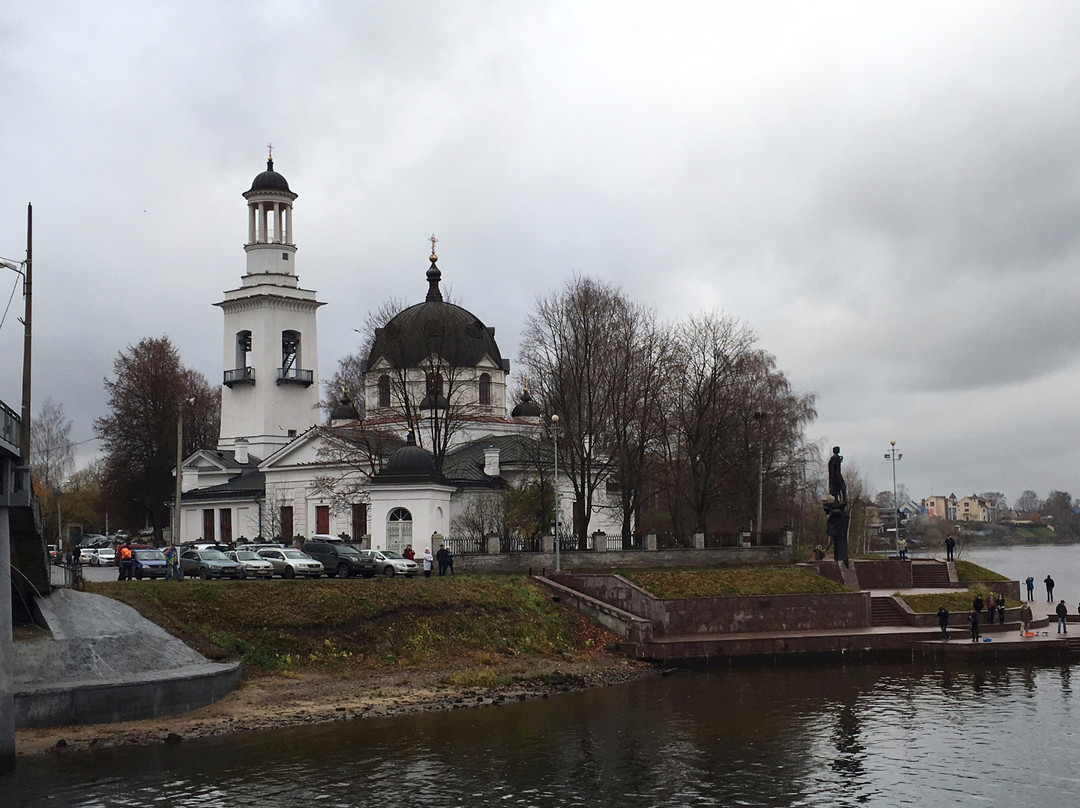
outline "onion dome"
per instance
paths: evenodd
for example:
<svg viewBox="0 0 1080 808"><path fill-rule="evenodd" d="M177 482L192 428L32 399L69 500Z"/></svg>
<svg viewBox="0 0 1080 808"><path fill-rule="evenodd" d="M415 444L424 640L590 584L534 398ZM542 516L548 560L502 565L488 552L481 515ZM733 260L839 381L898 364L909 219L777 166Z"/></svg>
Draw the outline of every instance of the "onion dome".
<svg viewBox="0 0 1080 808"><path fill-rule="evenodd" d="M285 178L274 170L272 158L267 160L267 170L257 175L253 182L249 192L268 192L291 193L289 186Z"/></svg>
<svg viewBox="0 0 1080 808"><path fill-rule="evenodd" d="M345 392L335 406L330 409L330 417L331 421L347 420L359 420L360 417L357 408L353 404L347 392Z"/></svg>
<svg viewBox="0 0 1080 808"><path fill-rule="evenodd" d="M406 444L397 449L390 457L384 470L380 472L380 476L431 475L435 473L434 459L431 453L416 444L413 432L409 430Z"/></svg>
<svg viewBox="0 0 1080 808"><path fill-rule="evenodd" d="M381 358L394 368L418 368L434 354L450 365L456 367L476 367L486 356L506 372L510 364L502 358L494 336L494 328L487 327L473 314L460 306L444 301L439 287L441 272L437 266L438 256L433 252L430 257L430 266L426 273L429 286L425 301L407 308L397 314L382 328L376 329L374 342L368 357L367 368L373 368Z"/></svg>
<svg viewBox="0 0 1080 808"><path fill-rule="evenodd" d="M542 412L540 408L532 398L526 386L518 403L511 412L512 418L537 418L542 417Z"/></svg>

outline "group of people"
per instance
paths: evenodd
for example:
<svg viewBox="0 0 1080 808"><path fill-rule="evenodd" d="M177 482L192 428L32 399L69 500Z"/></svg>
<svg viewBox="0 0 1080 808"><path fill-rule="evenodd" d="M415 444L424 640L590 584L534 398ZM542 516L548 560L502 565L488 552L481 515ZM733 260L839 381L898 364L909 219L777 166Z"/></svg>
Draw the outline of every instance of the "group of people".
<svg viewBox="0 0 1080 808"><path fill-rule="evenodd" d="M454 556L449 546L440 542L443 538L437 531L432 534L432 545L440 541L439 550L433 555L430 548L425 549L421 558L425 578L430 578L435 563L437 563L439 577L447 574L456 575L454 568ZM417 555L409 543L401 554L404 558L415 561Z"/></svg>

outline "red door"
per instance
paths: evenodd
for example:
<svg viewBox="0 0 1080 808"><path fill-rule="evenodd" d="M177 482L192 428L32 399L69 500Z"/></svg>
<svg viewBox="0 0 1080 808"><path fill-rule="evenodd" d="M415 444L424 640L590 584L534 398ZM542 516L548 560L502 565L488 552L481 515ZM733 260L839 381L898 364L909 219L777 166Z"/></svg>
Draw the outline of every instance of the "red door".
<svg viewBox="0 0 1080 808"><path fill-rule="evenodd" d="M203 541L215 541L215 522L213 509L203 509Z"/></svg>
<svg viewBox="0 0 1080 808"><path fill-rule="evenodd" d="M221 542L227 544L232 542L232 533L231 510L227 509L220 510L220 530Z"/></svg>
<svg viewBox="0 0 1080 808"><path fill-rule="evenodd" d="M316 533L325 535L329 534L330 514L329 506L325 505L318 505L316 508Z"/></svg>
<svg viewBox="0 0 1080 808"><path fill-rule="evenodd" d="M280 513L280 534L277 538L284 542L291 542L293 535L293 506L281 506Z"/></svg>
<svg viewBox="0 0 1080 808"><path fill-rule="evenodd" d="M355 542L368 533L368 529L367 520L368 516L366 504L352 504L352 537Z"/></svg>

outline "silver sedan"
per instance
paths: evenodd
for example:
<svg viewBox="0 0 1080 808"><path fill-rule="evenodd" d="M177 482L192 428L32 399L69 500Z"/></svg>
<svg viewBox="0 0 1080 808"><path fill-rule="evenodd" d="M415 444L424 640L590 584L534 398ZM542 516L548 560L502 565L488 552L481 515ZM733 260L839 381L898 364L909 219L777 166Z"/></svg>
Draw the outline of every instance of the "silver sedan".
<svg viewBox="0 0 1080 808"><path fill-rule="evenodd" d="M289 579L299 576L306 576L314 578L320 577L324 571L323 564L300 550L286 548L282 549L261 549L257 554L272 564L275 573Z"/></svg>
<svg viewBox="0 0 1080 808"><path fill-rule="evenodd" d="M240 565L241 573L241 578L250 577L271 579L276 572L272 563L255 552L248 550L238 550L225 553Z"/></svg>

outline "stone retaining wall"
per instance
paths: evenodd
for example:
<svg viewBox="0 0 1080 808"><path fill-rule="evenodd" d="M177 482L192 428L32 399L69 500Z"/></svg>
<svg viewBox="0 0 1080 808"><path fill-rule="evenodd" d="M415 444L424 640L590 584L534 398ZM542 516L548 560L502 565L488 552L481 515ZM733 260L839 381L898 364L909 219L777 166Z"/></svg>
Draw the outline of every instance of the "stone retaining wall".
<svg viewBox="0 0 1080 808"><path fill-rule="evenodd" d="M662 569L713 566L724 564L788 563L791 558L792 548L778 547L744 547L642 551L573 551L560 553L560 566L564 570ZM531 569L534 574L553 571L556 565L554 553L500 553L496 554L472 554L454 556L455 572L527 572Z"/></svg>

